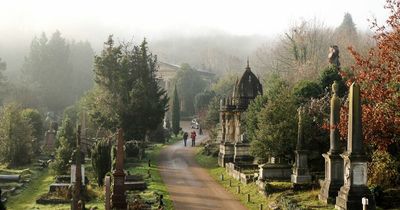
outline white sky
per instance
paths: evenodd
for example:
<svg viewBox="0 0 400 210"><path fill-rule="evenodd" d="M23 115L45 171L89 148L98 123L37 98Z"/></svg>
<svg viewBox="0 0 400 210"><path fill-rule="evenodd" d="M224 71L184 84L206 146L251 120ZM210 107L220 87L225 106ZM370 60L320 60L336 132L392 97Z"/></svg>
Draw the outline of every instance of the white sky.
<svg viewBox="0 0 400 210"><path fill-rule="evenodd" d="M240 0L144 0L140 1L134 0L115 0L111 1L93 0L0 0L0 40L4 38L11 38L17 34L25 34L31 39L34 34L38 34L42 32L51 33L58 29L66 36L90 41L94 36L100 36L99 40L104 40L106 35L111 33L123 38L135 35L150 37L156 37L169 33L197 34L212 30L217 30L239 35L275 35L281 33L293 23L302 18L308 20L315 17L323 22L328 26L339 26L345 12L350 12L359 30L364 30L368 28L367 18L376 17L382 22L386 19L387 13L383 8L385 0Z"/></svg>

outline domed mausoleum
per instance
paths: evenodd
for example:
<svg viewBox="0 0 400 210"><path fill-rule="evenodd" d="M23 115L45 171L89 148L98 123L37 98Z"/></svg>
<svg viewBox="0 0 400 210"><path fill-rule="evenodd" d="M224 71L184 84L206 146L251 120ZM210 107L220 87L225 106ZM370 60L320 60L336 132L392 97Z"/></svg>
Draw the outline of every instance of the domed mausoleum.
<svg viewBox="0 0 400 210"><path fill-rule="evenodd" d="M221 126L220 135L220 139L221 143L218 161L220 166L225 166L225 163L232 162L250 162L254 159L249 155L249 144L248 144L241 125L241 120L251 101L255 99L258 95L262 95L262 86L256 75L252 71L247 60L247 66L241 78L237 80L231 97L221 99L220 104L220 122Z"/></svg>

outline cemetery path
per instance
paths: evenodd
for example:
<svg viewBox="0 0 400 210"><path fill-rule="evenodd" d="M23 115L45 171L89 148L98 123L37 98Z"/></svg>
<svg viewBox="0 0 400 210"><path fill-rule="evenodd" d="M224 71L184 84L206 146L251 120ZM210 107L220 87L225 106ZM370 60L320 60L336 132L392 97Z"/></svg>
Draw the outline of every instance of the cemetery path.
<svg viewBox="0 0 400 210"><path fill-rule="evenodd" d="M191 140L188 139L188 146L184 148L183 141L180 141L162 150L159 157L160 162L159 167L162 178L166 185L176 210L216 210L220 209L239 210L247 210L240 202L235 199L231 193L227 191L221 186L208 174L207 170L198 165L195 158L196 147L190 147ZM196 140L196 145L209 136L206 135L198 136L198 140ZM190 129L190 125L188 123L184 123L182 127L186 130Z"/></svg>

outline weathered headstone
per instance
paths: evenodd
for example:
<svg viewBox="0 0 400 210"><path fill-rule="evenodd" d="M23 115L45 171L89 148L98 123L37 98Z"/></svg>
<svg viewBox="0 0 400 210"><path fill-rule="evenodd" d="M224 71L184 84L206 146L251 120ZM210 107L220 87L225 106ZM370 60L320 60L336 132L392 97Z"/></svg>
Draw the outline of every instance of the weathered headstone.
<svg viewBox="0 0 400 210"><path fill-rule="evenodd" d="M123 169L124 163L124 148L123 150L124 142L123 135L123 131L120 127L120 129L118 129L117 144L116 166L116 167L113 173L113 181L114 181L112 197L112 208L117 209L126 209L127 207L126 197L125 192L125 174Z"/></svg>
<svg viewBox="0 0 400 210"><path fill-rule="evenodd" d="M309 173L308 164L308 155L309 151L305 149L304 135L303 122L304 113L304 109L305 108L301 107L298 110L298 116L299 120L298 125L298 135L296 148L295 155L295 163L293 169L293 173L291 177L291 178L292 183L299 184L303 184L312 182L311 181L311 177Z"/></svg>
<svg viewBox="0 0 400 210"><path fill-rule="evenodd" d="M336 80L332 86L333 95L331 99L330 120L330 149L327 153L322 155L325 159L325 178L322 184L320 193L319 194L319 199L326 203L334 203L337 195L340 188L343 184L343 160L340 155L339 138L339 133L338 126L340 118L340 101L338 97L338 84Z"/></svg>
<svg viewBox="0 0 400 210"><path fill-rule="evenodd" d="M368 198L369 202L368 210L375 210L375 201L370 191L367 186L367 158L365 154L363 143L362 124L362 114L360 92L359 84L353 83L350 88L348 100L349 100L348 129L348 135L347 150L341 155L344 160L344 184L340 189L336 198L336 202L335 209L344 210L362 209L362 198L364 197Z"/></svg>

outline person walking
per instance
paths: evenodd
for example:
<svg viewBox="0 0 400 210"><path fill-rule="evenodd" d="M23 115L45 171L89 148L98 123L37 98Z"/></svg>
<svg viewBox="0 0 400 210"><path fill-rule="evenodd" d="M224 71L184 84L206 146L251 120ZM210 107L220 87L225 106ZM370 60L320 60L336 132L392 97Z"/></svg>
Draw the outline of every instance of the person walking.
<svg viewBox="0 0 400 210"><path fill-rule="evenodd" d="M188 134L187 132L184 132L183 136L184 146L186 147L187 144Z"/></svg>
<svg viewBox="0 0 400 210"><path fill-rule="evenodd" d="M196 147L195 146L196 132L194 131L192 131L191 135L192 143L192 147Z"/></svg>

